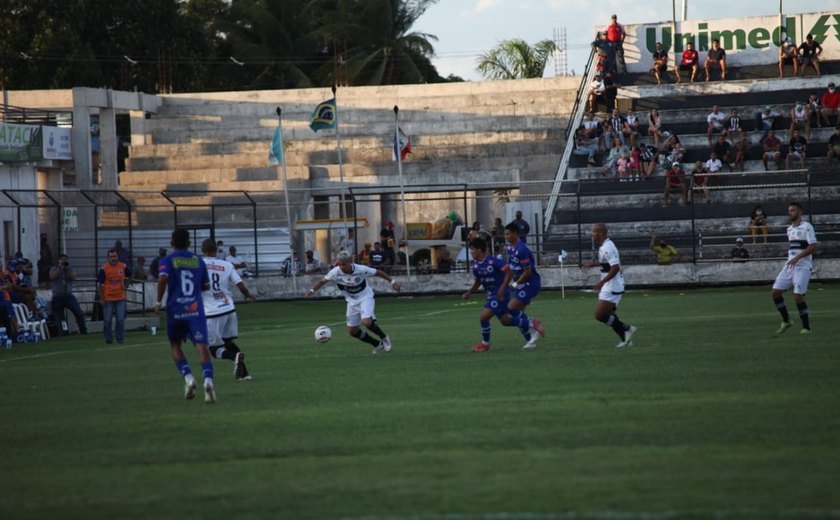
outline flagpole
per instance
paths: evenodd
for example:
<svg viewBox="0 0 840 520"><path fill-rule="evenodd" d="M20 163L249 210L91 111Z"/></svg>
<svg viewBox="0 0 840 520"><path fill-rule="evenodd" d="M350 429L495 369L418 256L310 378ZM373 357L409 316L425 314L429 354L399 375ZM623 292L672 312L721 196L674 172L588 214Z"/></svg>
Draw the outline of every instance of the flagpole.
<svg viewBox="0 0 840 520"><path fill-rule="evenodd" d="M336 96L337 88L335 84L332 87L333 98L335 101L335 124L337 147L338 161L340 177L340 205L340 216L343 222L345 236L348 231L348 227L346 211L345 194L345 184L343 170L343 166L341 150L339 126L337 95ZM351 251L350 254L355 256L355 251Z"/></svg>
<svg viewBox="0 0 840 520"><path fill-rule="evenodd" d="M393 109L395 114L394 147L394 151L398 166L398 172L400 187L400 196L402 208L403 239L406 245L405 255L406 261L406 272L407 276L411 276L410 265L410 244L408 240L408 234L406 212L406 206L402 164L402 151L400 142L399 121L399 109L396 104Z"/></svg>
<svg viewBox="0 0 840 520"><path fill-rule="evenodd" d="M295 259L295 250L293 242L293 236L291 215L289 199L287 170L285 154L285 150L283 149L281 108L279 106L275 109L278 116L278 129L280 133L281 160L284 185L284 194L289 235L290 253L291 262L290 269L293 281L293 289L296 294L298 290L296 280L297 273L294 272Z"/></svg>

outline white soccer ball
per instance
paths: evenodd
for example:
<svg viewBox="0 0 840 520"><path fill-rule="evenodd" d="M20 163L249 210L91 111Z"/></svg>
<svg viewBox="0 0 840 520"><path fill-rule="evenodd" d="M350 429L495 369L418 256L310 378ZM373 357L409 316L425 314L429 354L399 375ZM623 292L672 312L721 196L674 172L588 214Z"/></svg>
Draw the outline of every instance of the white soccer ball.
<svg viewBox="0 0 840 520"><path fill-rule="evenodd" d="M332 336L332 330L327 326L319 326L315 331L314 335L315 339L318 343L325 343L331 340Z"/></svg>

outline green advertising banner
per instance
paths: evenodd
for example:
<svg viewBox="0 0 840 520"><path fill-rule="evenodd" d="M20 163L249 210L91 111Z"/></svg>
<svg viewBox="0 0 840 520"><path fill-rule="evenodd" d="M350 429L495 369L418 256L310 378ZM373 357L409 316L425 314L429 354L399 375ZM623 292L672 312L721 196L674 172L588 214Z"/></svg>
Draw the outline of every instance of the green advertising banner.
<svg viewBox="0 0 840 520"><path fill-rule="evenodd" d="M0 124L0 162L22 162L37 161L43 159L43 143L41 127L36 125Z"/></svg>

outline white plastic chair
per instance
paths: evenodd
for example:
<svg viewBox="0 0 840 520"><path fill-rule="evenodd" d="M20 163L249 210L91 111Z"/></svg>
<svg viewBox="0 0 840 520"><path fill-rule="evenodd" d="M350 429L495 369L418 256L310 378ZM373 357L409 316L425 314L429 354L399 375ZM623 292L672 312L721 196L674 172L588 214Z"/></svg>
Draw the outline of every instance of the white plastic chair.
<svg viewBox="0 0 840 520"><path fill-rule="evenodd" d="M29 317L29 311L25 304L19 303L14 303L13 306L16 319L20 330L30 332L38 332L43 340L49 339L49 331L45 319L36 320Z"/></svg>

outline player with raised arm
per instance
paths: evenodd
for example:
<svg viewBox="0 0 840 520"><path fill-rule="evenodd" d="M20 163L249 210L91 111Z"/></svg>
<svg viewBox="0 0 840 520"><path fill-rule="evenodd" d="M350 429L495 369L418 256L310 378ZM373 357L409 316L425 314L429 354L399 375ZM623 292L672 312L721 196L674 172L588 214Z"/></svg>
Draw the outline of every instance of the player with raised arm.
<svg viewBox="0 0 840 520"><path fill-rule="evenodd" d="M487 352L490 348L491 327L490 320L494 316L504 323L504 318L508 311L507 306L507 300L508 294L507 287L504 283L508 267L504 260L487 254L488 244L483 238L475 238L469 243L471 255L475 261L472 268L472 272L475 279L473 284L462 296L466 301L481 285L486 293L486 303L479 317L482 341L471 348L472 352ZM504 298L500 299L497 292L500 288L505 289Z"/></svg>
<svg viewBox="0 0 840 520"><path fill-rule="evenodd" d="M374 311L375 306L374 293L367 279L376 276L384 279L389 282L396 292L400 292L400 286L395 279L383 271L352 262L352 255L346 251L341 251L337 257L337 265L330 270L323 278L315 282L314 286L305 293L305 297L311 297L322 287L330 282L334 282L344 296L347 304L346 319L349 335L373 346L373 355L382 352L390 352L392 347L390 337L379 327ZM376 335L378 339L360 327L362 324L371 332Z"/></svg>
<svg viewBox="0 0 840 520"><path fill-rule="evenodd" d="M210 282L210 288L202 292L203 305L207 321L208 343L211 355L217 359L227 359L234 362L234 376L236 380L251 380L252 378L245 365L245 357L234 340L238 338L238 319L230 285L235 285L243 295L246 301L255 301L233 264L228 261L217 258L217 244L211 237L202 242L203 259L207 269Z"/></svg>
<svg viewBox="0 0 840 520"><path fill-rule="evenodd" d="M817 240L813 226L802 218L803 208L799 202L791 201L788 207L788 214L791 224L787 229L789 243L788 260L778 275L772 287L772 297L776 307L782 318L782 323L776 331L776 335L780 335L792 326L789 314L783 296L784 291L792 287L794 298L802 324L801 334L810 334L811 330L808 309L805 298L810 278L812 263L812 254L817 250Z"/></svg>
<svg viewBox="0 0 840 520"><path fill-rule="evenodd" d="M541 286L541 279L536 270L536 264L532 253L523 240L520 240L519 228L514 221L505 226L505 239L507 243L508 261L509 269L506 274L503 284L497 289L497 297L500 301L505 299L508 285L512 290L508 302L509 321L505 325L517 326L527 342L522 348L527 349L536 348L537 340L545 334L540 320L536 319L530 320L524 310L539 293Z"/></svg>
<svg viewBox="0 0 840 520"><path fill-rule="evenodd" d="M616 314L617 308L625 289L618 249L609 237L606 223L595 223L591 229L591 235L594 242L599 245L598 256L598 261L587 264L585 267L593 267L600 266L602 277L594 287L594 291L599 293L594 315L595 319L612 328L621 340L616 348L620 348L632 346L631 338L638 328L622 322Z"/></svg>
<svg viewBox="0 0 840 520"><path fill-rule="evenodd" d="M160 260L155 312L159 315L164 294L169 290L166 302L167 324L167 333L174 362L185 379L185 399L194 399L196 390L196 382L182 348L182 342L189 338L194 344L200 358L204 383L205 403L212 404L217 401L213 381L213 367L207 343L207 326L201 292L210 287L206 266L200 257L188 250L190 243L188 229L177 229L172 233L171 244L175 250Z"/></svg>

